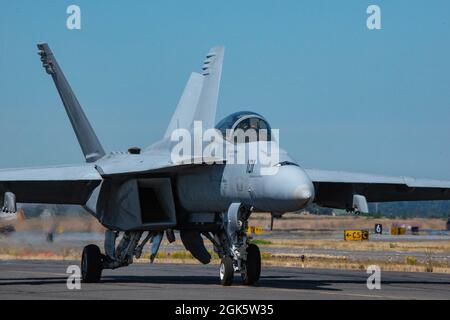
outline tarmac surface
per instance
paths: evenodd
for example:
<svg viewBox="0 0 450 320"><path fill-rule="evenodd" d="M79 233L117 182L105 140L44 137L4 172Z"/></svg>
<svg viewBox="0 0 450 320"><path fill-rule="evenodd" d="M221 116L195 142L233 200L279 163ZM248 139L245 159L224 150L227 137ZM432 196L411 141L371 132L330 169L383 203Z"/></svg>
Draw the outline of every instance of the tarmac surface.
<svg viewBox="0 0 450 320"><path fill-rule="evenodd" d="M369 290L366 285L368 274L364 271L289 268L283 267L263 267L261 278L256 286L250 287L241 285L240 279L236 275L234 286L224 288L218 283L218 265L164 264L151 264L138 263L125 268L114 270L104 270L101 282L96 284L81 283L81 290L68 290L67 285L67 277L66 270L69 265L79 265L78 261L9 260L0 262L0 300L11 299L187 299L213 299L217 300L236 299L272 300L283 299L450 299L450 274L381 272L381 290Z"/></svg>

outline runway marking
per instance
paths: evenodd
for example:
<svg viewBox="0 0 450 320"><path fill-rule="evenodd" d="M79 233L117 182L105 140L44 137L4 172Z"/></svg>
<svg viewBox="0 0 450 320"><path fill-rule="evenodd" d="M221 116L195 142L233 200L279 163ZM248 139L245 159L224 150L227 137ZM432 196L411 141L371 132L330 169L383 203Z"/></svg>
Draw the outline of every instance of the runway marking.
<svg viewBox="0 0 450 320"><path fill-rule="evenodd" d="M21 273L41 275L54 275L63 276L67 277L68 275L65 273L47 272L33 271L29 271L21 270L23 271L17 270L8 270L5 272L16 273ZM17 279L20 280L20 278Z"/></svg>
<svg viewBox="0 0 450 320"><path fill-rule="evenodd" d="M331 295L342 296L348 296L363 297L374 298L387 299L385 298L392 299L412 299L407 297L389 296L384 295L364 294L352 293L338 292L322 291L316 290L302 289L298 289L276 288L268 288L271 290L290 292L295 291L300 291L312 293L317 294ZM239 288L248 289L248 287L242 286L237 287ZM260 286L262 287L254 287L257 288L264 288L264 286ZM328 289L324 289L322 290L326 290Z"/></svg>

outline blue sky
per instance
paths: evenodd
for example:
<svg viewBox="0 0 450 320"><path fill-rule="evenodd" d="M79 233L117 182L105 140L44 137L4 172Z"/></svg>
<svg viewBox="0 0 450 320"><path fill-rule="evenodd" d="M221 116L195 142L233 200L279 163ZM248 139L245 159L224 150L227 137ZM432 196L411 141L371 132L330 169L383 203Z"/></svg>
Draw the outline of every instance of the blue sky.
<svg viewBox="0 0 450 320"><path fill-rule="evenodd" d="M2 2L0 13L0 168L83 162L82 154L51 79L41 67L35 44L42 41L50 44L106 150L123 150L132 145L145 146L162 136L190 72L199 70L204 54L214 45L225 44L226 51L218 113L218 119L241 109L250 109L263 114L280 133L281 144L305 167L345 170L450 179L450 2L445 0L425 1L362 1L211 1L78 1L19 0ZM378 4L382 11L382 31L369 31L366 27L366 9L369 4ZM82 31L66 29L66 7L71 4L80 5L82 13Z"/></svg>

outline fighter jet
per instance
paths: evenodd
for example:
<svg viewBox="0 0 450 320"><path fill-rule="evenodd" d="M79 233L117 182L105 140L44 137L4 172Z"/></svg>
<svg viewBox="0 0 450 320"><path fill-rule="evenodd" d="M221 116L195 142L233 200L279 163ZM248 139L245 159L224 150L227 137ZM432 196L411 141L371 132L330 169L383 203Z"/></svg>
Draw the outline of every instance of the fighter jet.
<svg viewBox="0 0 450 320"><path fill-rule="evenodd" d="M233 113L216 124L216 113L224 53L224 46L213 47L207 54L200 71L191 74L172 118L163 137L143 150L134 146L125 152L106 152L96 135L51 50L47 44L37 44L44 70L52 77L85 157L85 163L74 165L0 170L0 193L3 200L3 213L15 214L17 203L41 203L82 205L106 228L103 253L98 246L90 244L83 249L81 263L82 281L87 282L99 282L103 270L128 266L136 258L140 258L145 245L150 242L150 261L154 261L164 235L173 243L177 230L185 248L199 261L206 265L212 258L203 241L210 241L221 260L218 274L222 285L231 285L237 272L245 285L252 285L260 279L261 257L258 247L250 242L247 232L248 220L253 211L266 212L276 216L301 209L312 203L327 207L346 209L352 212L368 212L368 202L427 200L450 200L450 181L429 180L358 173L305 169L284 150L280 148L268 121L257 112L245 111ZM220 147L206 157L205 153L187 152L180 154L176 148L182 139L174 139L174 132L191 133L196 137L196 123L201 123L201 130L215 129L219 135L212 144L226 147L226 152L220 152ZM276 155L276 163L259 161L246 156L243 161L231 161L237 150L251 146L259 146L265 155ZM236 133L251 130L260 130L252 139L236 140ZM203 139L199 149L205 147Z"/></svg>

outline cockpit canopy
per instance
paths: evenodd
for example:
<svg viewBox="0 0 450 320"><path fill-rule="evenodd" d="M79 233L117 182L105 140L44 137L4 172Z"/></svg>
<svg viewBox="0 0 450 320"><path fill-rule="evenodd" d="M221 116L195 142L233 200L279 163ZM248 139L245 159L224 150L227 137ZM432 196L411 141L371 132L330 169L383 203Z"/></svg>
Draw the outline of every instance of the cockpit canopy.
<svg viewBox="0 0 450 320"><path fill-rule="evenodd" d="M244 133L249 129L254 129L256 134L256 138L258 141L263 140L267 141L271 141L271 130L270 126L263 116L257 113L248 111L240 111L232 114L226 117L217 124L216 127L222 134L224 138L230 140L235 131L235 130L242 129Z"/></svg>

